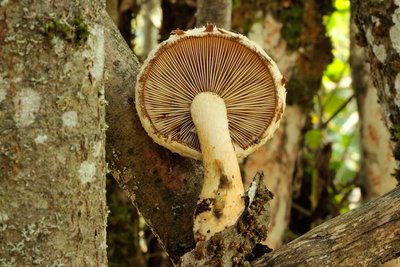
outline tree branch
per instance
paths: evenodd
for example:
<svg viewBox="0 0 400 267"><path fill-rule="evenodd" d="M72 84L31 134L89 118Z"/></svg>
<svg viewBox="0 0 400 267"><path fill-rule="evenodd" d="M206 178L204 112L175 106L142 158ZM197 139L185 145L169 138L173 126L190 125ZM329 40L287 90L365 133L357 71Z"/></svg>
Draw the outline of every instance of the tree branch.
<svg viewBox="0 0 400 267"><path fill-rule="evenodd" d="M334 218L315 228L301 237L273 252L268 254L253 262L252 266L256 267L259 266L375 266L400 256L400 186L396 189L383 196L360 207L352 211Z"/></svg>
<svg viewBox="0 0 400 267"><path fill-rule="evenodd" d="M108 15L104 15L104 23L106 32L105 47L106 55L105 62L106 74L105 93L108 104L106 111L106 120L109 127L107 131L106 155L111 173L130 198L156 234L162 240L164 247L174 261L194 246L194 242L192 229L193 225L192 215L194 211L202 182L202 171L201 164L193 160L186 159L170 152L154 143L147 135L142 127L135 110L134 91L136 79L140 64L121 36L118 30Z"/></svg>
<svg viewBox="0 0 400 267"><path fill-rule="evenodd" d="M328 125L342 110L346 108L349 103L353 100L354 96L354 94L353 94L331 115L331 117L326 120L320 127L320 129L325 129Z"/></svg>

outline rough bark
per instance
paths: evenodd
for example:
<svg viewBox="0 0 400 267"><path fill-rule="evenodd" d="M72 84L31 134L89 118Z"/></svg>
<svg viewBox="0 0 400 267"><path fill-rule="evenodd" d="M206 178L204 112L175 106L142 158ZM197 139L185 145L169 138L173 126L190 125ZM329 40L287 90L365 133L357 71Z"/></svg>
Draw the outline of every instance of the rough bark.
<svg viewBox="0 0 400 267"><path fill-rule="evenodd" d="M194 247L193 230L193 214L203 179L201 163L180 157L157 145L149 138L143 129L136 113L134 99L134 91L139 64L136 58L123 40L108 16L105 21L106 27L106 39L105 48L107 52L105 62L107 76L106 85L106 97L108 104L106 111L106 120L109 127L107 131L107 141L106 148L110 171L146 220L155 233L159 237L173 261L177 261L179 257L189 250Z"/></svg>
<svg viewBox="0 0 400 267"><path fill-rule="evenodd" d="M367 48L367 53L371 69L372 79L377 90L379 99L386 125L389 129L392 149L396 164L395 176L400 182L400 18L400 1L396 0L379 1L367 0L352 0L352 9L354 12L355 20L360 32L357 37L358 44Z"/></svg>
<svg viewBox="0 0 400 267"><path fill-rule="evenodd" d="M0 263L4 266L107 266L105 235L106 218L105 187L105 106L103 77L104 55L104 32L99 15L104 8L103 1L66 1L55 4L47 1L2 1L0 5L0 227Z"/></svg>
<svg viewBox="0 0 400 267"><path fill-rule="evenodd" d="M196 27L200 27L204 26L208 23L215 24L217 27L222 28L229 30L231 28L232 0L197 0L196 24Z"/></svg>
<svg viewBox="0 0 400 267"><path fill-rule="evenodd" d="M287 6L278 1L270 1L266 6L263 34L263 45L268 54L275 60L288 81L286 86L288 93L287 97L288 103L281 127L271 141L264 147L249 157L245 163L244 168L246 179L252 177L256 171L262 170L267 174L265 182L268 188L276 195L271 202L271 223L266 244L272 248L277 248L282 244L285 232L290 221L290 212L292 200L292 190L293 178L300 149L300 143L302 139L302 131L305 125L307 113L312 104L313 98L319 89L322 76L326 66L331 61L331 45L329 40L326 36L325 27L323 23L323 17L331 8L331 1L322 2L316 1L300 1L296 3L291 3Z"/></svg>
<svg viewBox="0 0 400 267"><path fill-rule="evenodd" d="M252 266L356 266L377 266L400 255L400 187L399 187L380 198L370 202L352 211L334 218L315 228L301 237L277 250L253 262Z"/></svg>
<svg viewBox="0 0 400 267"><path fill-rule="evenodd" d="M391 150L389 133L383 122L382 112L379 104L376 90L372 82L369 65L366 61L366 56L365 49L356 45L355 38L357 30L353 17L351 27L351 45L350 62L352 74L353 85L356 95L358 108L360 119L360 141L361 151L360 178L363 184L367 199L374 199L392 190L396 185L396 178L392 175L395 167L395 161Z"/></svg>
<svg viewBox="0 0 400 267"><path fill-rule="evenodd" d="M381 109L378 103L376 88L373 85L370 73L370 67L366 60L366 54L363 48L358 46L355 41L357 29L352 15L351 26L351 42L350 63L352 75L353 87L355 91L360 119L360 147L361 151L360 174L360 178L365 193L364 198L368 200L375 199L395 188L396 184L396 179L392 174L395 167L395 161L391 150L389 133L384 124ZM398 259L385 263L384 267L391 267L400 266L400 261Z"/></svg>

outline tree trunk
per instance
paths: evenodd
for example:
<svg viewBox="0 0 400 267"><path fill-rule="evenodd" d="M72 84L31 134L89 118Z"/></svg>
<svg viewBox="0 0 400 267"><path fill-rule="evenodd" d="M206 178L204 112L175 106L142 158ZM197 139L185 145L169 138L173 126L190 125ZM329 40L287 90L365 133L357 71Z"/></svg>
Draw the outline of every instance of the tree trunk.
<svg viewBox="0 0 400 267"><path fill-rule="evenodd" d="M383 122L382 112L378 103L377 92L372 82L369 65L366 61L366 54L363 48L359 47L355 42L356 31L356 26L352 22L351 29L351 44L350 63L352 72L353 86L355 90L360 118L361 163L360 172L361 179L365 190L367 199L374 199L392 190L396 185L396 180L393 176L393 171L395 167L395 161L391 150L389 133Z"/></svg>
<svg viewBox="0 0 400 267"><path fill-rule="evenodd" d="M331 8L331 1L321 2L317 1L302 1L285 6L278 1L271 1L266 7L264 23L264 47L267 52L277 63L282 72L288 80L286 87L288 92L286 113L278 131L268 143L254 154L249 156L244 165L244 170L246 174L246 179L253 177L254 173L262 170L265 174L265 184L275 195L271 202L271 222L268 237L266 244L272 248L276 248L281 245L290 220L290 214L292 199L292 186L295 167L301 147L302 131L305 125L307 113L312 105L313 98L320 87L322 76L326 66L331 61L331 45L329 40L326 36L325 26L323 24L323 17ZM297 17L292 16L294 10L301 10Z"/></svg>
<svg viewBox="0 0 400 267"><path fill-rule="evenodd" d="M352 211L334 218L322 224L299 238L275 251L266 255L259 259L253 262L252 267L263 266L324 266L328 267L333 266L377 266L400 255L400 187L397 188L379 199L370 202Z"/></svg>
<svg viewBox="0 0 400 267"><path fill-rule="evenodd" d="M370 72L370 67L367 63L365 49L357 45L355 39L357 30L354 20L354 16L352 16L351 27L351 43L350 62L352 75L353 85L357 98L357 102L360 119L360 147L361 151L360 178L365 193L364 198L367 200L375 199L395 188L396 184L396 179L392 174L395 167L395 161L391 150L389 133L384 124L381 109L378 103L376 88L373 85ZM385 267L391 267L400 266L400 261L397 259L382 265Z"/></svg>
<svg viewBox="0 0 400 267"><path fill-rule="evenodd" d="M215 24L217 27L222 28L229 30L231 28L232 0L197 0L196 24L196 27L200 27L204 26L208 23Z"/></svg>
<svg viewBox="0 0 400 267"><path fill-rule="evenodd" d="M107 266L105 235L106 217L107 213L105 199L105 129L104 112L105 106L103 80L104 52L104 31L99 16L104 7L101 1L83 1L53 3L46 1L3 1L0 5L0 193L0 262L4 266Z"/></svg>
<svg viewBox="0 0 400 267"><path fill-rule="evenodd" d="M355 20L360 31L357 37L358 44L367 48L367 54L370 64L373 83L377 89L379 102L381 106L386 125L389 130L392 149L394 157L396 161L395 177L400 181L400 18L400 2L397 0L389 0L380 2L369 0L353 0L352 4Z"/></svg>

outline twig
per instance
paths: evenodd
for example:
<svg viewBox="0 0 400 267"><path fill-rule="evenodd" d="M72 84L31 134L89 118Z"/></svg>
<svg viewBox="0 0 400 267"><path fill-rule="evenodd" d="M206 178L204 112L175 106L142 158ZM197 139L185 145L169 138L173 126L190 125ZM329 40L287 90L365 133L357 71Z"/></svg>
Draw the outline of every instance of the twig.
<svg viewBox="0 0 400 267"><path fill-rule="evenodd" d="M326 128L329 123L346 107L351 101L354 97L354 94L353 94L335 111L329 119L320 126L320 129L322 129Z"/></svg>

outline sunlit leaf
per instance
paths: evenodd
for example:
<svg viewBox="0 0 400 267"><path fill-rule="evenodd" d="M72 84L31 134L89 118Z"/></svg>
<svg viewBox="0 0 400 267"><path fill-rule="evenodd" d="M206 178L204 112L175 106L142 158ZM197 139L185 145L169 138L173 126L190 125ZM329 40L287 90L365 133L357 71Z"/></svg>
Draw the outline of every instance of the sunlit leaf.
<svg viewBox="0 0 400 267"><path fill-rule="evenodd" d="M332 82L336 82L336 83L340 81L343 75L346 70L346 64L341 60L337 58L335 58L332 63L328 66L325 72L325 74Z"/></svg>
<svg viewBox="0 0 400 267"><path fill-rule="evenodd" d="M321 130L314 129L309 131L305 134L305 139L308 146L312 149L317 149L322 143L323 139L323 135L321 131Z"/></svg>

